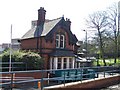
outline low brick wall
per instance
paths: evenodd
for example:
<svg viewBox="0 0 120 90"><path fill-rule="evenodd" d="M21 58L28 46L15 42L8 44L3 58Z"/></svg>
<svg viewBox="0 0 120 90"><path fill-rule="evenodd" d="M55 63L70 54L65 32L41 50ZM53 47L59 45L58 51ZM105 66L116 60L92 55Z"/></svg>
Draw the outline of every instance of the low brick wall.
<svg viewBox="0 0 120 90"><path fill-rule="evenodd" d="M22 73L15 73L15 75L13 76L18 77L31 77L35 79L40 79L42 76L42 73L44 78L45 77L47 77L47 73L44 73L44 75L42 72L26 72ZM2 77L11 77L11 74L2 74Z"/></svg>
<svg viewBox="0 0 120 90"><path fill-rule="evenodd" d="M72 85L72 82L70 86L70 84L65 86L64 88L64 86L60 87L56 88L58 87L54 88L48 88L44 90L65 90L69 89L67 90L71 89L76 90L74 89L85 90L83 89L88 90L96 90L107 87L113 85L120 83L120 76L114 76L112 77L106 78L93 80L88 82L78 83L74 84L74 82Z"/></svg>
<svg viewBox="0 0 120 90"><path fill-rule="evenodd" d="M28 80L37 79L41 79L43 74L43 77L47 77L47 73L37 72L26 72L28 73L25 72L23 73L15 73L13 78L15 82L24 81L25 80L20 80L18 81L17 79L19 76L19 79L25 79L26 82L27 78ZM33 86L37 87L38 86L37 81L35 82L30 82L18 84L13 84L12 87L24 87L26 86L35 87ZM8 79L6 78L11 79L12 75L11 77L12 74L2 74L2 78L4 78ZM5 81L1 81L0 83L5 83ZM44 81L44 85L46 85L46 81ZM10 84L9 86L8 84L6 88L9 88ZM23 77L25 78L22 78Z"/></svg>

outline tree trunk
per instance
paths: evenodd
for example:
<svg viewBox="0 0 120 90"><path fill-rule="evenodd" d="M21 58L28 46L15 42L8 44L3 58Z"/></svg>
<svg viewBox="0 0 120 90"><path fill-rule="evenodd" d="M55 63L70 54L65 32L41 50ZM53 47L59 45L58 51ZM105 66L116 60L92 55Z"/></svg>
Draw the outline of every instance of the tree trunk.
<svg viewBox="0 0 120 90"><path fill-rule="evenodd" d="M102 38L101 33L99 27L98 29L99 38L100 44L100 50L101 56L103 60L104 66L106 66L106 64L104 56L104 51Z"/></svg>
<svg viewBox="0 0 120 90"><path fill-rule="evenodd" d="M116 65L117 55L118 53L117 48L118 50L117 40L116 31L114 31L115 37L115 51L114 58L114 62Z"/></svg>

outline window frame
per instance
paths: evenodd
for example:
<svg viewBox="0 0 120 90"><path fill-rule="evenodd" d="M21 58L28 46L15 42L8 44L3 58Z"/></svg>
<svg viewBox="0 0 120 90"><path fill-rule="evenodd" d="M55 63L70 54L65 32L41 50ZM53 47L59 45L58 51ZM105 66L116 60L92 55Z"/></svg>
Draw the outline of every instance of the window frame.
<svg viewBox="0 0 120 90"><path fill-rule="evenodd" d="M73 64L73 59L71 58L69 58L69 68L72 68Z"/></svg>
<svg viewBox="0 0 120 90"><path fill-rule="evenodd" d="M56 48L59 48L60 46L60 35L58 34L56 34ZM58 37L58 38L57 39L57 37Z"/></svg>
<svg viewBox="0 0 120 90"><path fill-rule="evenodd" d="M63 34L56 34L56 48L63 48L61 49L65 48L65 35Z"/></svg>
<svg viewBox="0 0 120 90"><path fill-rule="evenodd" d="M62 33L62 35L60 35L60 48L64 48L65 46L64 47L65 43L65 37ZM61 38L62 38L62 39L61 40ZM62 45L62 46L61 47L61 45Z"/></svg>
<svg viewBox="0 0 120 90"><path fill-rule="evenodd" d="M57 61L58 66L57 64L57 69L61 69L62 62L62 58L59 58L58 56L58 63Z"/></svg>

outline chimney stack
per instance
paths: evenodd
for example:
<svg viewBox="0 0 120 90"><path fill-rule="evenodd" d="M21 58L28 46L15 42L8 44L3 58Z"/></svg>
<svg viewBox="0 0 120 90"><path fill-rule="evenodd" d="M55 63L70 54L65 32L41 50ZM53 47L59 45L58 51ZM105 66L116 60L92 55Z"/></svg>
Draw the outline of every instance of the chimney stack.
<svg viewBox="0 0 120 90"><path fill-rule="evenodd" d="M38 27L39 25L44 23L45 21L46 9L45 11L43 7L39 7L41 8L38 10L38 19L37 23Z"/></svg>
<svg viewBox="0 0 120 90"><path fill-rule="evenodd" d="M66 23L69 29L71 28L71 23L70 19L66 18Z"/></svg>

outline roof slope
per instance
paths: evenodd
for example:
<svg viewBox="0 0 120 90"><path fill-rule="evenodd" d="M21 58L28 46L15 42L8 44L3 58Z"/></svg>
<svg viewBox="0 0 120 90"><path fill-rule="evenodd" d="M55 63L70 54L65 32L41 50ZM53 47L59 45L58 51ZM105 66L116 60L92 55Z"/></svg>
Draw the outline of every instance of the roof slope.
<svg viewBox="0 0 120 90"><path fill-rule="evenodd" d="M61 17L56 19L50 20L45 21L45 23L41 24L38 26L33 27L26 33L25 33L21 39L22 40L32 38L43 36L45 36L46 41L47 40L51 40L50 39L52 40L53 39L53 35L56 30L56 27L59 26L62 28L64 28L64 30L68 33L69 39L69 43L74 44L78 41L78 40L75 35L71 32L70 28L68 28L66 21L65 22L64 17Z"/></svg>
<svg viewBox="0 0 120 90"><path fill-rule="evenodd" d="M27 39L41 36L46 36L55 26L56 24L57 26L58 21L59 23L62 18L58 18L56 19L50 20L46 22L45 23L40 25L41 26L31 28L28 32L23 35L21 39Z"/></svg>

